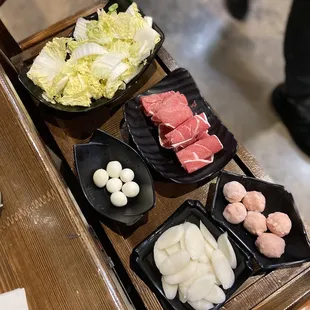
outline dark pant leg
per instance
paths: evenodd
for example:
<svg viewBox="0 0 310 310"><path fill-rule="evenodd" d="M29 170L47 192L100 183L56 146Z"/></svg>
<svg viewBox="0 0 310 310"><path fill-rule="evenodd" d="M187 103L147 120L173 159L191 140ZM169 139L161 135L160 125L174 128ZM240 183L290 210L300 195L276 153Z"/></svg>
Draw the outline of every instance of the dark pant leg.
<svg viewBox="0 0 310 310"><path fill-rule="evenodd" d="M288 19L285 37L284 52L286 62L285 75L286 73L285 84L286 94L291 97L301 97L310 96L310 0L293 0L290 14Z"/></svg>

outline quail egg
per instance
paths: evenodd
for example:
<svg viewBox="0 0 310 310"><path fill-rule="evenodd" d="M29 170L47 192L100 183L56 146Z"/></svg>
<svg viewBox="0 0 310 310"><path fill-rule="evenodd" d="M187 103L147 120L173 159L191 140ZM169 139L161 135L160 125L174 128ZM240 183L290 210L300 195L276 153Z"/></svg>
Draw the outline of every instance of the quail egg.
<svg viewBox="0 0 310 310"><path fill-rule="evenodd" d="M120 179L125 183L129 182L133 180L135 175L134 174L133 170L129 169L130 168L126 168L122 170L120 174Z"/></svg>
<svg viewBox="0 0 310 310"><path fill-rule="evenodd" d="M103 188L106 184L108 182L109 176L106 170L102 169L97 169L93 175L93 181L98 188Z"/></svg>
<svg viewBox="0 0 310 310"><path fill-rule="evenodd" d="M135 182L126 182L122 187L122 191L127 197L131 198L136 197L139 193L140 189L138 184Z"/></svg>
<svg viewBox="0 0 310 310"><path fill-rule="evenodd" d="M116 161L110 161L107 166L106 168L108 175L112 178L119 178L122 170L122 166L120 162Z"/></svg>
<svg viewBox="0 0 310 310"><path fill-rule="evenodd" d="M112 193L120 191L122 187L122 181L118 178L113 178L109 179L106 185L107 191L110 193Z"/></svg>
<svg viewBox="0 0 310 310"><path fill-rule="evenodd" d="M112 193L112 195L110 196L110 200L113 205L117 207L122 207L126 205L127 203L127 198L124 193L123 193L119 191Z"/></svg>

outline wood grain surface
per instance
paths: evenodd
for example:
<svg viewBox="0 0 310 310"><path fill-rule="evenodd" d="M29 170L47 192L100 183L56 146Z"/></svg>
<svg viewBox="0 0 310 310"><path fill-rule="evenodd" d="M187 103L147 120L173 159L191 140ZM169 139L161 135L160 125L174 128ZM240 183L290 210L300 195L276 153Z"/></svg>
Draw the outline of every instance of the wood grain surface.
<svg viewBox="0 0 310 310"><path fill-rule="evenodd" d="M2 118L0 125L0 190L3 194L4 206L0 219L0 293L21 287L25 287L29 308L41 310L56 309L72 310L83 309L105 309L128 309L130 306L105 260L103 253L98 250L87 230L86 224L82 219L77 207L69 196L67 190L41 142L33 125L17 96L0 66L0 114Z"/></svg>
<svg viewBox="0 0 310 310"><path fill-rule="evenodd" d="M260 304L252 309L255 310L282 310L287 309L296 303L300 299L304 298L309 292L308 288L310 281L310 271L308 267L305 271L300 274L283 286L277 291L275 295L271 295ZM292 286L294 286L294 294L291 293L292 289ZM305 304L301 306L304 308L307 306ZM310 309L310 305L308 304L308 305Z"/></svg>

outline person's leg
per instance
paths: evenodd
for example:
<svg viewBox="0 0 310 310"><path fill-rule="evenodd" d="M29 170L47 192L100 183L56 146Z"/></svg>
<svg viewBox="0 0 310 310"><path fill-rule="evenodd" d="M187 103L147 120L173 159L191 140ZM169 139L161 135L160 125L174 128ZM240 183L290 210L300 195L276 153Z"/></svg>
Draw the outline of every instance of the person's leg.
<svg viewBox="0 0 310 310"><path fill-rule="evenodd" d="M236 19L241 20L245 19L246 16L248 12L249 6L249 0L225 0L225 5L228 11L231 15L233 17Z"/></svg>
<svg viewBox="0 0 310 310"><path fill-rule="evenodd" d="M310 8L310 0L294 0L292 4L291 11L289 16L285 35L284 50L284 54L286 63L285 70L285 84L277 87L274 91L272 97L274 107L289 130L293 138L300 148L306 153L310 155L310 20L309 16Z"/></svg>

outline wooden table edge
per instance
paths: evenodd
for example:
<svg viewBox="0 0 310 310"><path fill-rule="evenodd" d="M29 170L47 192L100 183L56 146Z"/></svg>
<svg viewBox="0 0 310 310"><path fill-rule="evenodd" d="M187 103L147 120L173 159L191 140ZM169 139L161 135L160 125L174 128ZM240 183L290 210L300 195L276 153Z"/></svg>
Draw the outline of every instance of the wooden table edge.
<svg viewBox="0 0 310 310"><path fill-rule="evenodd" d="M132 309L132 306L116 277L111 269L103 252L99 248L95 241L88 231L88 224L77 204L72 198L55 166L52 162L51 158L42 142L34 125L29 115L9 79L0 64L0 84L11 102L13 108L18 116L18 120L25 133L28 137L31 144L33 145L41 159L43 164L50 173L51 178L55 184L55 190L64 202L64 207L66 207L69 214L72 214L71 220L77 228L77 231L82 232L80 237L88 251L101 277L106 284L110 294L114 301L117 309ZM73 204L75 208L68 207Z"/></svg>

